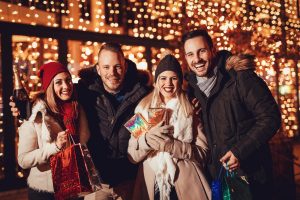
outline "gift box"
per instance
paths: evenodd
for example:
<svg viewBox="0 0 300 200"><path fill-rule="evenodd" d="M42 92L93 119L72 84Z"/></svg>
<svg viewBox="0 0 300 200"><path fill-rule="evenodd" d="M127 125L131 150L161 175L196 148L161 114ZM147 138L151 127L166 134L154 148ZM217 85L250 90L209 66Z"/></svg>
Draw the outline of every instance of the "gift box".
<svg viewBox="0 0 300 200"><path fill-rule="evenodd" d="M164 120L164 125L168 125L172 111L172 110L164 108L149 108L148 115L148 121L146 121L144 117L139 113L137 113L124 124L124 125L135 138L137 138L141 135L146 133L149 129Z"/></svg>
<svg viewBox="0 0 300 200"><path fill-rule="evenodd" d="M127 121L124 125L135 138L137 138L141 135L147 132L150 126L147 121L143 118L141 114L137 113L132 117L131 117L129 121Z"/></svg>

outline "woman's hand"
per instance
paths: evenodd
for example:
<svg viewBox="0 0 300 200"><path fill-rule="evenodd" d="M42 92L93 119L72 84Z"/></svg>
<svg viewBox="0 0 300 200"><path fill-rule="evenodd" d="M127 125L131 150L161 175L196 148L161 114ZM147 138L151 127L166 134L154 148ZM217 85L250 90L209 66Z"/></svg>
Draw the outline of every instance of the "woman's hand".
<svg viewBox="0 0 300 200"><path fill-rule="evenodd" d="M163 125L164 122L162 121L148 131L145 136L146 143L153 149L159 151L164 151L164 150L166 143L170 142L171 138L171 137L167 135L173 135L174 131L174 127L170 125Z"/></svg>
<svg viewBox="0 0 300 200"><path fill-rule="evenodd" d="M59 132L57 135L57 137L55 143L58 149L62 149L66 144L68 140L67 140L68 138L67 131L61 131L63 132Z"/></svg>

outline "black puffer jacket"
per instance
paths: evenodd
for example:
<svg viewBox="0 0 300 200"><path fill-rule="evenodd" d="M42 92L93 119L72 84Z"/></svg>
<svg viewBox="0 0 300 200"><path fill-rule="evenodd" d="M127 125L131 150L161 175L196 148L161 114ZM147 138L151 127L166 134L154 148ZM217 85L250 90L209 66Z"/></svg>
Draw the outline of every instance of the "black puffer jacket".
<svg viewBox="0 0 300 200"><path fill-rule="evenodd" d="M230 149L239 160L241 164L239 173L247 175L250 181L253 180L261 183L265 183L271 178L272 168L272 163L269 149L268 142L280 127L281 123L281 117L279 109L272 95L264 81L255 74L253 60L244 55L234 56L227 59L230 55L229 53L224 51L219 53L217 66L218 68L216 84L212 90L211 95L207 98L197 85L196 75L192 73L187 76L190 88L190 92L200 101L202 108L202 117L205 130L211 152L211 161L209 167L212 178L216 178L220 168L220 158Z"/></svg>
<svg viewBox="0 0 300 200"><path fill-rule="evenodd" d="M86 112L91 132L91 136L88 145L90 151L95 164L100 173L103 182L114 186L126 180L132 180L135 178L137 170L137 166L130 163L127 157L127 150L130 134L124 126L125 123L133 116L135 107L142 98L149 92L149 88L141 84L138 80L138 73L136 67L132 63L128 67L127 73L126 73L124 87L121 92L124 94L124 98L120 105L115 109L110 98L108 93L104 90L102 81L98 75L95 67L85 70L80 73L81 79L78 85L79 101L83 105Z"/></svg>

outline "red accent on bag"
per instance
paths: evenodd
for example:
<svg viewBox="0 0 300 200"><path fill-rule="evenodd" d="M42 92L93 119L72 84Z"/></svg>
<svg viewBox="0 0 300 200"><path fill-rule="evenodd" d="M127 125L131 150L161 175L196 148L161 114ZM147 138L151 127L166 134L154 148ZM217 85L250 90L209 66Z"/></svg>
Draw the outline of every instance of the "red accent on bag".
<svg viewBox="0 0 300 200"><path fill-rule="evenodd" d="M89 181L88 170L86 164L84 160L82 148L81 144L74 144L70 146L59 152L55 155L51 157L50 162L51 169L54 188L55 194L55 200L64 200L78 197L83 196L89 193L93 192Z"/></svg>

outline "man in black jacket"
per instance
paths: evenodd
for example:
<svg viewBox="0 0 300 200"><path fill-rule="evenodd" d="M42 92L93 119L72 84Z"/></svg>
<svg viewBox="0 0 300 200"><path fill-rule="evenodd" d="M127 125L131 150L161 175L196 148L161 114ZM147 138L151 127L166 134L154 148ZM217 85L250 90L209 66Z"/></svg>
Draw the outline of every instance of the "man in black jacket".
<svg viewBox="0 0 300 200"><path fill-rule="evenodd" d="M101 46L98 56L98 64L94 67L80 73L81 78L78 89L79 102L83 105L88 119L89 127L91 131L91 136L88 145L91 154L96 167L99 171L102 181L105 185L104 189L91 195L87 195L88 199L109 199L113 198L130 199L137 170L137 166L130 163L127 157L127 150L130 133L123 125L134 115L134 110L138 102L149 92L148 88L138 81L138 72L134 63L125 59L122 51L120 45L113 43L106 43Z"/></svg>
<svg viewBox="0 0 300 200"><path fill-rule="evenodd" d="M187 77L191 94L199 100L201 105L201 115L204 125L204 129L211 152L211 158L208 168L211 178L215 179L222 165L232 171L236 171L241 176L246 176L248 180L253 199L271 199L272 169L272 162L268 142L280 127L281 123L281 118L279 109L270 91L264 81L255 74L253 57L249 55L239 55L230 57L230 53L226 51L216 53L214 49L212 39L205 30L194 30L183 35L182 41L184 46L185 56L191 72Z"/></svg>
<svg viewBox="0 0 300 200"><path fill-rule="evenodd" d="M140 100L148 94L152 87L146 85L145 75L138 73L136 66L132 61L125 59L120 45L116 43L106 43L101 46L98 55L98 62L94 67L81 70L79 75L81 78L76 88L78 95L79 103L83 106L86 113L91 134L89 139L88 146L95 165L100 174L103 189L94 193L87 195L84 200L106 200L110 199L131 200L137 169L137 165L132 164L128 159L127 154L127 150L130 133L123 125L134 115L135 108ZM12 113L15 117L19 115L18 109L13 101L10 103Z"/></svg>

